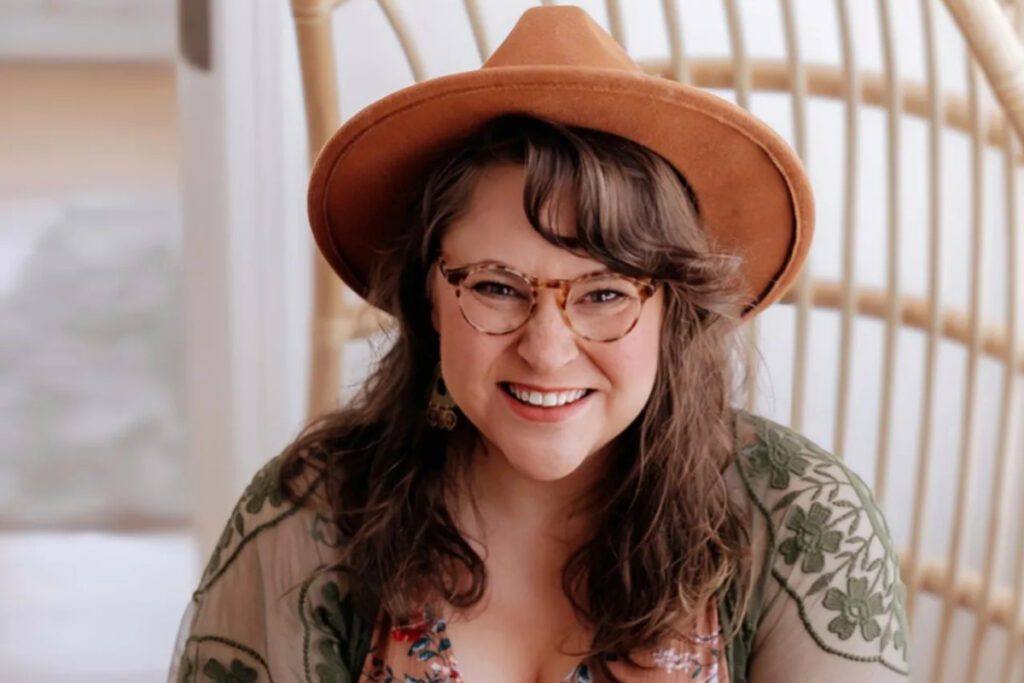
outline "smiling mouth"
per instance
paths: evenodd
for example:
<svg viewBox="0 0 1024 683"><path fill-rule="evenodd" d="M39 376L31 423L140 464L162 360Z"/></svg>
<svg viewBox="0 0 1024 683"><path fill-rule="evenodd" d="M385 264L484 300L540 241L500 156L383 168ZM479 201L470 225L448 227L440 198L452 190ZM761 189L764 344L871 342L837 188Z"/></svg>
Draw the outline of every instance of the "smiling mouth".
<svg viewBox="0 0 1024 683"><path fill-rule="evenodd" d="M593 393L594 389L581 389L552 392L542 392L524 389L510 383L504 382L498 385L512 397L525 405L548 408L569 405L579 401Z"/></svg>

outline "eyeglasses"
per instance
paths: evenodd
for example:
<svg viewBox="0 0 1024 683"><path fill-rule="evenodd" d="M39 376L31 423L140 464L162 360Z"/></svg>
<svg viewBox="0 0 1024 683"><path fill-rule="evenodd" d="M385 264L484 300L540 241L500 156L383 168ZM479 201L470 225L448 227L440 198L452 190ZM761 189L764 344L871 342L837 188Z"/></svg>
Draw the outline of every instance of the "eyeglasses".
<svg viewBox="0 0 1024 683"><path fill-rule="evenodd" d="M540 288L556 289L556 299L564 320L576 334L590 341L609 342L623 337L635 327L644 303L657 289L653 281L607 272L590 273L573 279L547 279L530 276L495 262L487 261L449 270L443 258L438 261L440 271L450 285L454 286L463 317L473 327L484 334L503 335L519 329L528 321L535 308Z"/></svg>

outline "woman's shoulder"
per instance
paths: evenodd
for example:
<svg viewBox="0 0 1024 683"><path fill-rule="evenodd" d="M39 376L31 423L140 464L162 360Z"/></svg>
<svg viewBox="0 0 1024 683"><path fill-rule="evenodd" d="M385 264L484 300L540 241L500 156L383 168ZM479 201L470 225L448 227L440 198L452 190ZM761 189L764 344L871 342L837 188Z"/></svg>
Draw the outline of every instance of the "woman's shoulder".
<svg viewBox="0 0 1024 683"><path fill-rule="evenodd" d="M737 411L736 432L735 466L756 503L771 504L766 513L790 509L792 505L807 494L812 502L844 507L856 499L857 507L876 509L870 489L859 476L838 457L797 431L767 418L744 411ZM852 495L841 496L842 491Z"/></svg>
<svg viewBox="0 0 1024 683"><path fill-rule="evenodd" d="M314 670L324 680L355 680L348 674L356 669L351 657L368 640L371 623L360 617L346 579L338 564L341 545L326 498L324 471L314 463L300 462L279 455L266 462L252 477L229 514L222 533L211 554L182 621L169 680L183 680L195 672L241 680L292 679L299 670L311 681ZM340 647L340 642L351 643L350 649Z"/></svg>
<svg viewBox="0 0 1024 683"><path fill-rule="evenodd" d="M885 517L868 486L842 460L793 429L757 415L738 412L735 469L754 510L753 533L765 535L755 546L763 548L763 577L774 579L765 587L759 620L772 624L774 612L791 611L800 617L789 626L801 625L822 651L860 662L879 662L896 672L907 672L909 633L904 609L905 591L899 575L899 561Z"/></svg>
<svg viewBox="0 0 1024 683"><path fill-rule="evenodd" d="M283 455L277 455L266 462L256 471L231 510L222 532L203 571L195 598L212 589L239 559L247 555L255 556L267 578L274 577L276 583L282 586L319 567L329 563L330 557L340 544L324 495L324 473L311 462L288 459ZM287 485L282 483L282 468L288 468Z"/></svg>

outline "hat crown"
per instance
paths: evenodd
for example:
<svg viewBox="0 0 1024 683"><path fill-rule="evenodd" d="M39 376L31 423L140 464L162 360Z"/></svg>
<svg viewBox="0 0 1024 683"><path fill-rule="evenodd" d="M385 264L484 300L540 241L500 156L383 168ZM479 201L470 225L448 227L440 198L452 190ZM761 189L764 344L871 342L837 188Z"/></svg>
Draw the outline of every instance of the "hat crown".
<svg viewBox="0 0 1024 683"><path fill-rule="evenodd" d="M556 66L601 68L637 72L641 70L609 33L598 24L581 8L572 6L547 6L533 8L525 12L504 41L497 48L484 64L482 68L494 68L524 66Z"/></svg>

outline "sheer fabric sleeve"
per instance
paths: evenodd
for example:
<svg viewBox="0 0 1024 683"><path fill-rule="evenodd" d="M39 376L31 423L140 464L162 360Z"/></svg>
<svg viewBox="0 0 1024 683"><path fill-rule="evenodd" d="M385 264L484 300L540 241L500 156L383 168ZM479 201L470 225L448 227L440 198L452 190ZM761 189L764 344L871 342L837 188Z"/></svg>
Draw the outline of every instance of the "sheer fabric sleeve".
<svg viewBox="0 0 1024 683"><path fill-rule="evenodd" d="M286 500L278 485L280 462L276 457L257 473L230 514L229 519L183 615L168 674L168 683L207 681L258 683L277 681L351 680L345 676L352 665L342 651L349 635L338 615L347 614L345 590L337 577L329 572L338 540L332 532L328 516L315 509L312 494L320 488L318 477L311 473L298 481L304 502L296 504Z"/></svg>
<svg viewBox="0 0 1024 683"><path fill-rule="evenodd" d="M790 429L760 418L750 418L756 437L739 450L736 464L748 491L757 518L754 530L762 535L764 580L760 590L754 634L746 672L749 683L779 683L797 680L857 683L863 681L905 683L909 675L909 631L905 613L905 589L899 577L898 559L885 519L864 482L832 455Z"/></svg>

